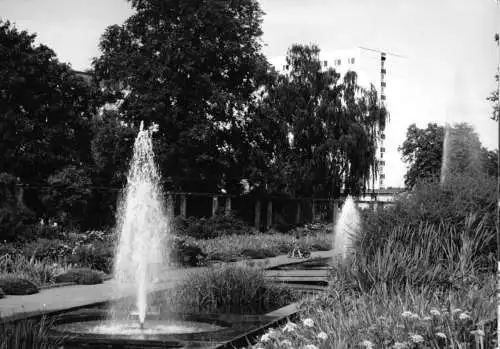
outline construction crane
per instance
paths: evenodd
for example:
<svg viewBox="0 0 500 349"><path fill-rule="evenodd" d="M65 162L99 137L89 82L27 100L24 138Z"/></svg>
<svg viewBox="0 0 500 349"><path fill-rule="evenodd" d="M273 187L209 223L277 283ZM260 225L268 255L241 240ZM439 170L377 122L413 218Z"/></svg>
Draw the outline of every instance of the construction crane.
<svg viewBox="0 0 500 349"><path fill-rule="evenodd" d="M362 50L374 52L380 55L380 71L381 75L380 86L380 106L385 107L386 96L385 93L386 83L385 78L386 72L385 62L388 55L400 58L406 59L408 57L401 55L386 51L377 50L375 49L358 46ZM384 142L385 138L384 129L381 133L380 148L380 159L378 160L379 170L379 187L384 189L385 174L384 172L385 160L382 160L385 152ZM375 188L375 176L373 176L372 181L372 187L373 193Z"/></svg>

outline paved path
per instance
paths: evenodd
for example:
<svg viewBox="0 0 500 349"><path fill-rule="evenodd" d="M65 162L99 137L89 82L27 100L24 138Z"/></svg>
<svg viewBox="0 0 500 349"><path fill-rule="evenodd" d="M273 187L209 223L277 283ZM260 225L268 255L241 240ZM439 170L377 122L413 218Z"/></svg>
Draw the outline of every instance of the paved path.
<svg viewBox="0 0 500 349"><path fill-rule="evenodd" d="M123 297L132 296L134 293L134 289L125 290L125 294L116 295L116 281L110 280L101 284L93 285L77 285L45 289L36 294L19 296L7 296L0 300L0 318L4 320L10 320L25 317L28 315L32 316L46 312L56 312L74 308L88 306L93 304L115 300ZM150 291L164 290L172 288L191 273L203 272L209 267L202 267L198 268L187 268L168 271L165 277L168 281L155 284ZM257 267L262 266L268 268L280 265L295 263L303 260L292 258L283 255L262 260L252 260L252 264ZM311 258L318 257L328 257L332 255L330 251L312 252ZM233 263L239 265L248 265L249 261L246 260Z"/></svg>

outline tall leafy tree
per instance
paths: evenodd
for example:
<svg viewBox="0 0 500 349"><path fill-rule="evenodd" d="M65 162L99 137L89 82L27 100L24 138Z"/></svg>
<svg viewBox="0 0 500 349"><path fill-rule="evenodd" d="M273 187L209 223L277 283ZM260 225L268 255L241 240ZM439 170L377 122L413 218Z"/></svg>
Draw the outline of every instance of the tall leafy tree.
<svg viewBox="0 0 500 349"><path fill-rule="evenodd" d="M156 122L160 131L156 138L158 158L162 170L174 189L202 191L215 191L224 186L231 186L238 174L237 154L248 101L256 86L255 77L261 62L260 44L262 13L257 0L132 0L131 5L137 11L121 25L115 25L107 28L100 42L102 55L94 60L93 64L97 79L101 81L111 96L122 101L119 110L122 119L134 125L143 120L147 123Z"/></svg>
<svg viewBox="0 0 500 349"><path fill-rule="evenodd" d="M319 48L314 45L294 45L288 50L287 60L288 72L277 76L268 87L260 106L261 122L269 138L275 141L267 149L271 160L267 165L283 178L280 186L292 195L315 196L327 197L338 194L344 184L347 190L355 194L362 191L369 177L376 169L375 156L376 142L385 124L387 113L384 108L379 108L376 91L363 89L357 83L357 75L353 72L347 73L342 81L333 69L323 69L319 57Z"/></svg>
<svg viewBox="0 0 500 349"><path fill-rule="evenodd" d="M440 178L443 149L444 134L445 130L443 126L439 126L435 123L429 123L426 129L422 129L413 124L408 127L406 139L402 145L398 149L401 153L403 161L408 164L408 169L405 178L405 186L412 187L416 184L418 180L427 178L432 179Z"/></svg>
<svg viewBox="0 0 500 349"><path fill-rule="evenodd" d="M0 137L1 169L27 180L39 182L47 177L56 168L72 163L78 163L89 156L89 130L87 121L91 113L91 94L87 84L79 77L75 75L68 65L60 63L51 49L43 45L35 46L34 41L36 36L25 31L19 31L8 22L0 22Z"/></svg>
<svg viewBox="0 0 500 349"><path fill-rule="evenodd" d="M93 92L83 79L75 74L67 64L60 63L51 49L44 45L34 45L36 35L17 30L9 21L0 21L0 169L20 178L21 182L40 185L47 184L47 179L55 172L67 166L79 166L90 161L90 132L89 121L94 112L93 105ZM26 191L26 198L36 200L39 193L36 189Z"/></svg>

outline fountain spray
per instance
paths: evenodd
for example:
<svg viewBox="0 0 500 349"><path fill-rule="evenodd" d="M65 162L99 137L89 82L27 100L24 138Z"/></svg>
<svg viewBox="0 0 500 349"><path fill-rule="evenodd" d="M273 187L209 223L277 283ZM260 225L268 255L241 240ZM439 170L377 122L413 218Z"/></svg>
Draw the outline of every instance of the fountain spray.
<svg viewBox="0 0 500 349"><path fill-rule="evenodd" d="M118 291L125 295L130 288L135 289L137 313L140 329L144 328L147 310L147 294L152 280L158 277L163 268L163 239L169 235L169 218L165 209L161 184L161 177L154 160L152 134L159 129L154 125L146 130L142 121L134 144L133 153L127 178L127 184L118 213L118 227L119 237L115 260L115 278L118 282Z"/></svg>
<svg viewBox="0 0 500 349"><path fill-rule="evenodd" d="M333 246L334 256L343 260L347 257L348 251L352 246L352 238L360 231L360 217L355 203L352 197L348 196L345 201L341 210L340 216L335 225Z"/></svg>

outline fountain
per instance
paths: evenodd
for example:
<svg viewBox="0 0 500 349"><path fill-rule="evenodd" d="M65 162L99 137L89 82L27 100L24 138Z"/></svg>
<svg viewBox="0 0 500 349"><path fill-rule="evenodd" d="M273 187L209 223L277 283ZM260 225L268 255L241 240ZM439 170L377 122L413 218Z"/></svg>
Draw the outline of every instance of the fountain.
<svg viewBox="0 0 500 349"><path fill-rule="evenodd" d="M183 314L179 315L154 313L148 306L148 293L154 291L154 285L167 270L165 260L168 255L165 246L170 233L170 219L165 208L161 186L161 177L154 160L152 135L158 128L154 126L146 129L141 121L140 129L134 143L133 154L127 178L127 185L118 209L117 230L119 237L115 251L114 290L117 299L135 299L132 310L127 301L113 302L107 310L99 309L87 309L84 316L76 314L60 321L54 329L57 335L72 336L83 342L99 340L105 342L121 340L126 342L137 341L143 347L147 343L166 342L165 335L176 335L217 332L232 325L216 319ZM167 347L179 347L179 342L171 342Z"/></svg>
<svg viewBox="0 0 500 349"><path fill-rule="evenodd" d="M157 129L154 125L146 130L141 122L140 129L134 144L133 155L127 179L127 185L122 202L118 211L118 225L119 239L115 254L114 277L118 282L115 292L121 296L127 294L130 288L135 289L136 305L136 314L140 327L144 328L147 309L147 293L152 281L157 280L164 269L163 259L166 254L163 247L169 235L169 218L164 207L161 186L161 178L155 163L154 158L152 135ZM120 309L111 308L111 316L113 320L118 320Z"/></svg>
<svg viewBox="0 0 500 349"><path fill-rule="evenodd" d="M339 217L335 225L333 241L333 252L334 256L343 259L347 257L351 245L352 237L358 234L361 225L360 220L360 216L355 203L352 197L348 196L344 203Z"/></svg>

